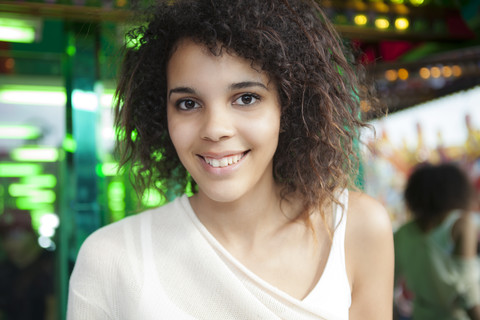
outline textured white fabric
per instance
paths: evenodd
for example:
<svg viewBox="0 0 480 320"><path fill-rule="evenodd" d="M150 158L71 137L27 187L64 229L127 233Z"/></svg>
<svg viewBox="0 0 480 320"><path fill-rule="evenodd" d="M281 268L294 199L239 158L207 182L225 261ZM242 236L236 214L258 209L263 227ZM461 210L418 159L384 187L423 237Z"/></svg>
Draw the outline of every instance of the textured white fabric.
<svg viewBox="0 0 480 320"><path fill-rule="evenodd" d="M351 293L346 273L344 245L346 216L339 205L336 211L338 226L335 232L331 250L326 267L319 282L309 295L301 301L290 296L261 279L246 268L225 250L199 221L191 208L187 197L183 196L164 206L129 217L98 230L86 239L80 250L70 281L67 320L90 319L210 319L290 319L294 320L323 319L333 320L348 319ZM347 196L346 191L341 198L346 210Z"/></svg>

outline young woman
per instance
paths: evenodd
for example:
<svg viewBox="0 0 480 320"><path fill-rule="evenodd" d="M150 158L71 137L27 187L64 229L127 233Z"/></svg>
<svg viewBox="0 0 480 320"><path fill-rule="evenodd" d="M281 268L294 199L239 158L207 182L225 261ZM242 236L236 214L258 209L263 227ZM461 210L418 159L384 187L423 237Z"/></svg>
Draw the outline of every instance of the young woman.
<svg viewBox="0 0 480 320"><path fill-rule="evenodd" d="M393 274L393 245L390 221L382 206L366 195L347 190L356 174L354 142L360 126L358 105L366 85L360 83L337 35L314 1L292 0L187 0L160 2L152 12L147 25L132 32L131 37L141 36L138 46L127 52L117 94L116 123L123 130L125 139L120 145L123 163L130 162L136 166L136 181L140 191L152 184L162 190L185 190L186 186L193 186L193 196L182 195L167 205L125 219L96 231L83 244L71 278L68 311L68 319L390 319L392 314Z"/></svg>
<svg viewBox="0 0 480 320"><path fill-rule="evenodd" d="M480 319L480 267L477 254L478 228L471 207L473 203L473 188L468 178L463 171L454 164L447 163L442 165L422 164L414 170L407 183L405 191L405 199L408 207L413 214L414 219L401 227L395 234L395 273L397 280L404 279L408 288L413 294L413 319L457 320L464 319Z"/></svg>

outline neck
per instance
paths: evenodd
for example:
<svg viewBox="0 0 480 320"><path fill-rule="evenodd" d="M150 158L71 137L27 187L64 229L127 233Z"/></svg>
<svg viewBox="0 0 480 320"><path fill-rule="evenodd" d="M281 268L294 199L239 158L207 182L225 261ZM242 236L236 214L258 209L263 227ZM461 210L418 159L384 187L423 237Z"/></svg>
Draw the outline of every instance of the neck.
<svg viewBox="0 0 480 320"><path fill-rule="evenodd" d="M193 208L199 219L214 236L221 242L225 244L243 242L246 246L253 245L256 241L260 241L266 237L269 237L293 221L292 217L298 212L291 201L280 199L280 186L275 186L268 188L268 192L252 192L234 201L226 203L214 201L201 192L201 191L190 199ZM251 244L245 244L246 240Z"/></svg>

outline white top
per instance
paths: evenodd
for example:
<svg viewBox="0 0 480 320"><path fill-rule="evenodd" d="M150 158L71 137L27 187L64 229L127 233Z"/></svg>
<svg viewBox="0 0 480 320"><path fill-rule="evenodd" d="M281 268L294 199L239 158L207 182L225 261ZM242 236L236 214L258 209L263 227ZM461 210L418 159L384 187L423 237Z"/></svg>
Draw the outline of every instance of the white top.
<svg viewBox="0 0 480 320"><path fill-rule="evenodd" d="M87 238L80 250L70 281L67 320L88 319L210 319L290 319L294 320L321 319L338 320L348 319L348 313L351 302L351 293L345 267L345 251L344 247L346 216L339 205L335 211L337 224L329 257L323 273L318 283L305 299L298 300L271 285L246 268L219 243L198 219L190 205L185 195L164 206L147 211L101 228ZM340 199L346 212L348 193L344 192Z"/></svg>

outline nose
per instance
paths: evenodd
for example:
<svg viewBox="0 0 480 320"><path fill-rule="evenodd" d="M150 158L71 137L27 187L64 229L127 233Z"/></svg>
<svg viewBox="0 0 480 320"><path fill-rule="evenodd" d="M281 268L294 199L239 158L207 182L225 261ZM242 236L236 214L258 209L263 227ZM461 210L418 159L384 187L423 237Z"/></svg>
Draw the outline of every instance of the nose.
<svg viewBox="0 0 480 320"><path fill-rule="evenodd" d="M220 141L229 138L234 135L235 130L234 125L234 117L233 113L229 110L228 106L214 106L216 107L205 108L205 111L203 115L203 122L201 130L201 138L210 141Z"/></svg>

